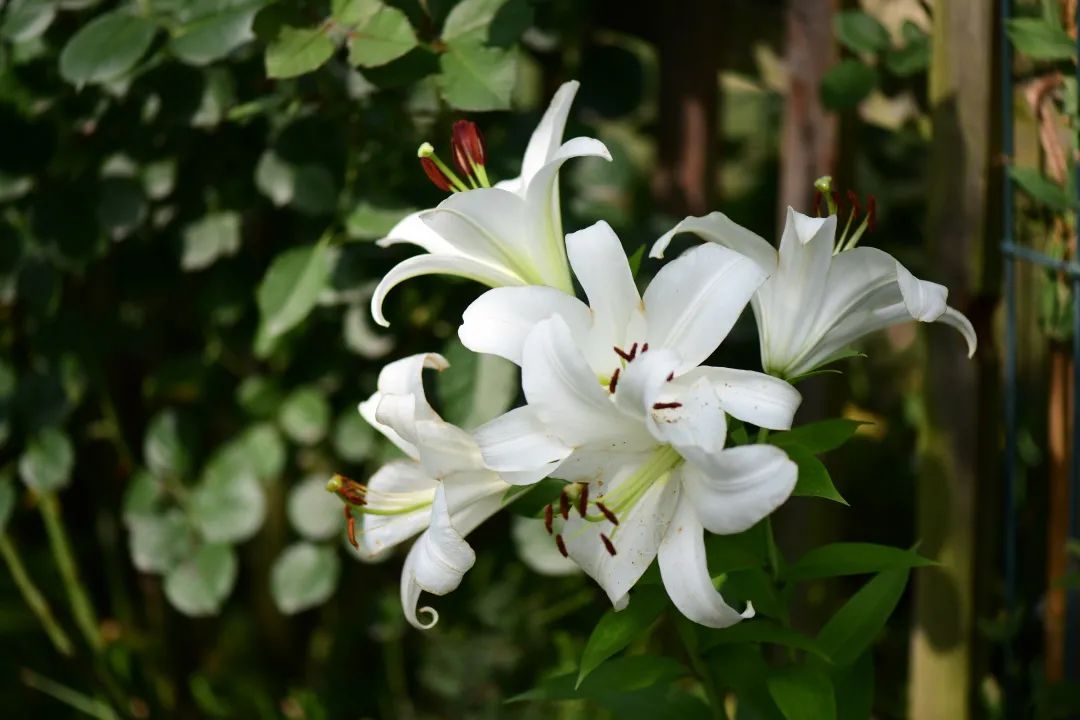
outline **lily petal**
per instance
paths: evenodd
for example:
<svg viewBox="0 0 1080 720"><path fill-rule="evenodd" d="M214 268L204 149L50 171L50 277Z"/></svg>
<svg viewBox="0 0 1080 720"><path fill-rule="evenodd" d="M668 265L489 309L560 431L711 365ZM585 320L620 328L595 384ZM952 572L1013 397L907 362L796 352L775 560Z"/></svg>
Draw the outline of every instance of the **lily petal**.
<svg viewBox="0 0 1080 720"><path fill-rule="evenodd" d="M639 420L644 420L655 437L662 438L656 427L653 407L664 390L669 378L681 364L681 359L674 351L664 348L641 352L635 360L627 364L620 374L615 395L615 405L630 417Z"/></svg>
<svg viewBox="0 0 1080 720"><path fill-rule="evenodd" d="M574 273L585 291L593 317L590 347L586 351L595 363L601 358L609 359L602 367L613 366L619 361L611 347L625 345L627 330L634 312L640 307L641 301L621 241L606 222L600 221L589 227L566 236L566 247Z"/></svg>
<svg viewBox="0 0 1080 720"><path fill-rule="evenodd" d="M794 415L802 401L801 393L788 382L770 375L754 371L726 368L701 366L675 379L673 385L686 387L694 384L701 378L707 379L714 389L721 408L731 416L760 427L776 430L790 430Z"/></svg>
<svg viewBox="0 0 1080 720"><path fill-rule="evenodd" d="M519 180L522 187L528 185L533 176L549 161L561 145L570 108L580 86L579 81L567 81L557 90L530 139L523 157L521 172Z"/></svg>
<svg viewBox="0 0 1080 720"><path fill-rule="evenodd" d="M568 326L560 316L554 316L539 323L526 339L523 352L522 385L527 400L546 427L565 443L576 445L603 440L615 439L620 442L630 442L646 433L644 427L616 409L606 388L602 386L578 349Z"/></svg>
<svg viewBox="0 0 1080 720"><path fill-rule="evenodd" d="M742 614L730 607L714 587L708 570L703 528L695 513L692 499L684 493L659 548L659 566L663 582L670 598L682 614L693 621L711 628L724 628L754 616L753 606L749 606Z"/></svg>
<svg viewBox="0 0 1080 720"><path fill-rule="evenodd" d="M708 358L726 336L753 295L766 279L767 275L755 262L743 255L715 244L704 244L690 250L661 268L644 293L645 315L648 329L647 336L652 344L676 350L682 358L681 371L694 367Z"/></svg>
<svg viewBox="0 0 1080 720"><path fill-rule="evenodd" d="M415 445L415 423L419 420L427 420L439 417L427 401L423 386L422 373L425 368L441 371L450 366L443 356L433 353L421 353L397 360L383 367L377 381L377 391L358 406L360 415L414 460L419 457Z"/></svg>
<svg viewBox="0 0 1080 720"><path fill-rule="evenodd" d="M678 395L680 407L655 412L661 422L656 423L657 431L661 439L669 443L688 461L699 465L708 466L714 456L722 452L727 434L727 421L715 389L707 379L700 378Z"/></svg>
<svg viewBox="0 0 1080 720"><path fill-rule="evenodd" d="M650 257L661 258L675 235L682 233L694 233L703 239L733 250L754 260L768 276L776 270L778 261L777 250L768 241L734 222L721 212L713 212L706 216L700 217L687 217L655 242L650 251Z"/></svg>
<svg viewBox="0 0 1080 720"><path fill-rule="evenodd" d="M364 513L361 517L360 545L366 558L379 555L427 528L431 514L431 503L434 497L436 481L415 462L405 461L393 461L382 466L368 481L368 489L371 494L383 497L394 495L401 497L416 496L418 506L414 511L391 515Z"/></svg>
<svg viewBox="0 0 1080 720"><path fill-rule="evenodd" d="M619 516L619 526L606 521L590 521L572 513L563 530L563 537L570 557L604 589L613 604L625 606L626 595L655 558L679 498L679 484L670 478L655 482L629 510ZM636 470L636 466L628 463L620 472L621 477L608 489L609 493ZM601 532L608 537L616 549L616 556L609 555L600 536ZM598 489L595 485L590 487L593 496L599 496Z"/></svg>
<svg viewBox="0 0 1080 720"><path fill-rule="evenodd" d="M787 500L796 485L798 469L782 449L769 445L743 445L709 455L707 463L699 463L696 457L682 469L684 490L693 502L693 506L703 526L711 532L719 534L733 534L746 530L767 516Z"/></svg>
<svg viewBox="0 0 1080 720"><path fill-rule="evenodd" d="M520 285L527 284L524 280L506 269L472 259L455 255L439 255L425 254L409 258L394 266L379 282L371 297L371 312L376 323L384 327L389 327L389 322L385 317L382 310L383 303L389 291L405 280L428 274L445 274L463 277L494 287Z"/></svg>
<svg viewBox="0 0 1080 720"><path fill-rule="evenodd" d="M527 405L512 410L476 429L474 435L487 467L502 473L509 472L536 471L544 473L540 476L533 481L541 479L571 453L572 448L564 443L540 420L535 407ZM504 479L513 484L525 484L519 480L528 480L528 476L504 475Z"/></svg>
<svg viewBox="0 0 1080 720"><path fill-rule="evenodd" d="M452 247L455 254L505 269L510 274L518 276L524 281L535 281L530 272L530 248L528 235L522 231L528 212L523 199L517 195L497 188L480 188L450 195L435 208L420 213L421 220Z"/></svg>
<svg viewBox="0 0 1080 720"><path fill-rule="evenodd" d="M553 288L540 286L494 288L486 292L468 306L463 315L463 322L458 331L459 338L466 347L474 352L487 353L500 356L521 366L522 351L526 337L539 321L558 315L564 319L579 343L585 343L591 321L590 309L574 296Z"/></svg>
<svg viewBox="0 0 1080 720"><path fill-rule="evenodd" d="M428 226L422 219L423 211L409 214L395 225L386 236L375 243L381 247L387 247L398 244L412 244L420 247L430 253L454 255L455 251L451 244Z"/></svg>
<svg viewBox="0 0 1080 720"><path fill-rule="evenodd" d="M463 576L475 562L475 553L453 525L447 508L445 491L441 484L436 489L430 526L418 539L411 549L404 564L401 581L401 601L407 621L417 629L430 629L438 622L438 613L431 607L416 608L422 591L438 595L445 595L458 587ZM427 614L429 619L425 622L418 620L418 612Z"/></svg>

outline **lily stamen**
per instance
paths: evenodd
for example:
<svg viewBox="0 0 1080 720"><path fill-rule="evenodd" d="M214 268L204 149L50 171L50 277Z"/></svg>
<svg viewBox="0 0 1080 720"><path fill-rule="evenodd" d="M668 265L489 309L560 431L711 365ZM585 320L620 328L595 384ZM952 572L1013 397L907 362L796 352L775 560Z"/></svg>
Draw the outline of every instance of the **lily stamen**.
<svg viewBox="0 0 1080 720"><path fill-rule="evenodd" d="M606 519L614 525L618 527L619 523L618 517L601 501L596 501L594 504L604 517Z"/></svg>
<svg viewBox="0 0 1080 720"><path fill-rule="evenodd" d="M627 352L616 346L614 346L613 349L616 354L625 361L628 362L632 361L635 356ZM636 342L632 349L636 351Z"/></svg>
<svg viewBox="0 0 1080 720"><path fill-rule="evenodd" d="M616 368L613 373L609 382L608 387L609 393L614 394L616 390L617 385L620 373L620 368Z"/></svg>
<svg viewBox="0 0 1080 720"><path fill-rule="evenodd" d="M425 142L417 149L417 154L425 173L432 182L442 190L452 192L465 191L470 188L438 157L430 143Z"/></svg>
<svg viewBox="0 0 1080 720"><path fill-rule="evenodd" d="M559 551L564 558L568 557L568 552L565 543L561 534L557 534L555 537L556 545Z"/></svg>
<svg viewBox="0 0 1080 720"><path fill-rule="evenodd" d="M544 509L544 523L546 531L549 535L553 535L553 518L554 514L552 504L547 504Z"/></svg>
<svg viewBox="0 0 1080 720"><path fill-rule="evenodd" d="M359 544L356 535L355 519L348 504L343 506L344 513L346 520L347 539L354 549L359 549Z"/></svg>
<svg viewBox="0 0 1080 720"><path fill-rule="evenodd" d="M587 484L580 484L581 491L577 500L577 508L579 515L583 518L587 517L587 511L589 502L589 490Z"/></svg>
<svg viewBox="0 0 1080 720"><path fill-rule="evenodd" d="M617 554L615 546L612 542L605 534L601 533L599 536L607 552L613 557Z"/></svg>
<svg viewBox="0 0 1080 720"><path fill-rule="evenodd" d="M676 409L683 406L681 402L658 402L653 404L652 408L655 410Z"/></svg>
<svg viewBox="0 0 1080 720"><path fill-rule="evenodd" d="M570 502L565 488L560 495L559 502L559 508L560 514L564 520L569 520Z"/></svg>

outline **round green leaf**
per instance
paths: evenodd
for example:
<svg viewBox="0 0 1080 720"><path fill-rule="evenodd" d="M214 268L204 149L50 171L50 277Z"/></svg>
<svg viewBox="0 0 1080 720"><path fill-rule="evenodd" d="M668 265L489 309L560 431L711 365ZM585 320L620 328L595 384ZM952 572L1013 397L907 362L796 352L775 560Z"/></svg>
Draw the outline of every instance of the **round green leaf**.
<svg viewBox="0 0 1080 720"><path fill-rule="evenodd" d="M375 441L375 432L371 425L359 415L355 409L350 409L343 413L336 421L333 436L333 443L336 453L342 458L351 462L360 462L366 459L373 449Z"/></svg>
<svg viewBox="0 0 1080 720"><path fill-rule="evenodd" d="M250 539L260 528L266 515L266 499L264 490L254 474L244 473L225 476L215 473L205 475L191 497L190 513L193 521L203 538L210 542L224 542L235 543Z"/></svg>
<svg viewBox="0 0 1080 720"><path fill-rule="evenodd" d="M159 477L183 478L190 475L193 461L190 434L174 410L165 410L156 415L149 425L144 441L143 450L145 463L153 473Z"/></svg>
<svg viewBox="0 0 1080 720"><path fill-rule="evenodd" d="M442 95L450 105L459 110L481 111L509 109L511 96L517 78L517 58L515 50L505 50L467 41L448 42L448 49L439 59L441 68L440 83Z"/></svg>
<svg viewBox="0 0 1080 720"><path fill-rule="evenodd" d="M181 259L181 267L186 271L198 270L208 267L221 257L233 255L239 250L241 242L240 233L240 217L238 213L226 211L210 214L187 226L183 232L183 251Z"/></svg>
<svg viewBox="0 0 1080 720"><path fill-rule="evenodd" d="M388 6L375 0L354 0L346 5L348 9L356 9L355 14L348 15L349 39L349 60L354 66L373 67L386 64L404 55L417 46L417 39L407 16L400 10Z"/></svg>
<svg viewBox="0 0 1080 720"><path fill-rule="evenodd" d="M14 43L20 43L32 40L43 35L55 18L58 10L58 3L50 0L12 0L7 5L3 23L0 27L0 36Z"/></svg>
<svg viewBox="0 0 1080 720"><path fill-rule="evenodd" d="M104 231L115 241L126 237L147 219L148 207L142 183L135 179L126 177L111 177L102 180L99 186L99 200L97 210L98 219Z"/></svg>
<svg viewBox="0 0 1080 720"><path fill-rule="evenodd" d="M289 519L295 529L307 539L316 541L329 539L340 533L344 525L342 503L336 496L326 490L326 478L322 476L313 476L304 480L293 488L289 494L287 510Z"/></svg>
<svg viewBox="0 0 1080 720"><path fill-rule="evenodd" d="M193 65L204 65L223 58L236 48L255 38L252 27L255 15L264 3L260 0L249 0L224 9L215 8L213 12L207 13L194 18L181 27L170 43L170 49L175 56L184 62Z"/></svg>
<svg viewBox="0 0 1080 720"><path fill-rule="evenodd" d="M282 400L280 389L275 381L263 376L249 375L241 382L236 391L237 401L241 408L248 414L257 418L263 418L273 415L277 410Z"/></svg>
<svg viewBox="0 0 1080 720"><path fill-rule="evenodd" d="M279 423L286 434L297 443L305 445L315 444L326 436L330 419L330 407L325 397L318 389L309 387L296 390L283 403L279 413Z"/></svg>
<svg viewBox="0 0 1080 720"><path fill-rule="evenodd" d="M874 68L868 66L852 58L847 58L828 70L822 81L820 90L823 103L829 108L835 110L847 109L855 106L872 92L877 83L877 74Z"/></svg>
<svg viewBox="0 0 1080 720"><path fill-rule="evenodd" d="M838 12L834 17L834 30L840 43L855 52L878 52L886 50L890 47L890 36L885 27L873 16L865 12L857 10Z"/></svg>
<svg viewBox="0 0 1080 720"><path fill-rule="evenodd" d="M334 44L322 28L301 29L285 26L280 31L275 40L271 42L266 51L265 62L267 75L272 78L290 78L310 72L318 68L331 58L334 51Z"/></svg>
<svg viewBox="0 0 1080 720"><path fill-rule="evenodd" d="M133 15L122 8L101 15L79 29L66 44L60 56L60 72L65 79L77 86L114 79L131 69L148 49L157 30L156 26L147 19Z"/></svg>
<svg viewBox="0 0 1080 720"><path fill-rule="evenodd" d="M275 561L271 575L271 589L275 602L282 613L290 615L320 605L330 597L336 587L340 571L340 560L333 547L321 547L304 542L291 545Z"/></svg>
<svg viewBox="0 0 1080 720"><path fill-rule="evenodd" d="M137 518L156 515L161 501L164 495L160 482L150 473L140 468L133 476L124 491L122 515L126 524Z"/></svg>
<svg viewBox="0 0 1080 720"><path fill-rule="evenodd" d="M260 480L269 482L280 476L284 468L287 450L284 442L278 430L271 423L261 423L250 428L242 435L240 439L249 457L256 475Z"/></svg>
<svg viewBox="0 0 1080 720"><path fill-rule="evenodd" d="M257 299L264 329L270 338L278 337L302 322L314 307L320 294L326 285L329 276L330 266L326 243L320 242L314 245L292 248L277 256L271 265L258 288Z"/></svg>
<svg viewBox="0 0 1080 720"><path fill-rule="evenodd" d="M157 515L140 515L129 520L129 550L133 565L142 572L161 574L169 572L182 560L190 554L193 547L193 534L182 512L175 508L163 514Z"/></svg>
<svg viewBox="0 0 1080 720"><path fill-rule="evenodd" d="M75 455L73 446L66 433L54 428L46 428L31 439L27 447L20 458L18 467L21 479L30 489L40 493L52 492L63 488L69 483L74 463Z"/></svg>
<svg viewBox="0 0 1080 720"><path fill-rule="evenodd" d="M223 544L202 545L193 555L169 572L165 579L164 588L166 597L172 606L185 615L196 617L216 614L234 586L237 573L237 559L231 546Z"/></svg>

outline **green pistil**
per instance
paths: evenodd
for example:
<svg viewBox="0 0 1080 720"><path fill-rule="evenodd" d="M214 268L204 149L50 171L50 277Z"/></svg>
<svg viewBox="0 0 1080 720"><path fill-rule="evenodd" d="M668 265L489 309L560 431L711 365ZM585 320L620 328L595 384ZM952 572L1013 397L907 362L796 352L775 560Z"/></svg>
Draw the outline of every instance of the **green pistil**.
<svg viewBox="0 0 1080 720"><path fill-rule="evenodd" d="M391 516L402 515L424 509L431 506L431 501L393 509L375 508L367 505L359 506L349 504L357 513L382 516Z"/></svg>

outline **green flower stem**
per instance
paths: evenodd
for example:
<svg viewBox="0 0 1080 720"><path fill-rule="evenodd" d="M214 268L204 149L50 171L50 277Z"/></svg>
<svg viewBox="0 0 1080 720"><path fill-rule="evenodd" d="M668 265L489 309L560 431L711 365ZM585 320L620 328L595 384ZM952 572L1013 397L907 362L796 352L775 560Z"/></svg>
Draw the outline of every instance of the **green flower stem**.
<svg viewBox="0 0 1080 720"><path fill-rule="evenodd" d="M42 624L51 642L62 655L69 657L73 655L73 646L67 634L58 623L47 601L29 576L15 547L8 535L0 533L0 551L24 600Z"/></svg>
<svg viewBox="0 0 1080 720"><path fill-rule="evenodd" d="M772 578L775 583L779 581L780 570L779 553L774 534L771 515L765 518L766 540L768 557Z"/></svg>
<svg viewBox="0 0 1080 720"><path fill-rule="evenodd" d="M62 578L76 623L90 646L97 654L103 650L104 644L95 610L78 576L78 572L68 535L61 516L59 504L55 493L47 493L40 496L39 506L54 558Z"/></svg>
<svg viewBox="0 0 1080 720"><path fill-rule="evenodd" d="M712 673L706 664L697 648L697 644L687 631L680 629L678 633L689 658L692 669L701 683L706 695L712 714L713 720L728 720L723 694L715 681Z"/></svg>

